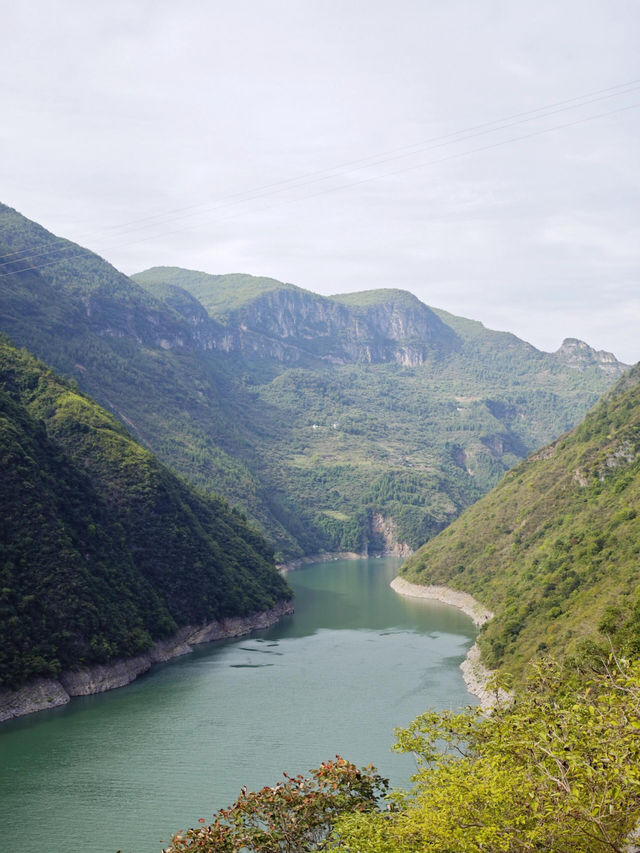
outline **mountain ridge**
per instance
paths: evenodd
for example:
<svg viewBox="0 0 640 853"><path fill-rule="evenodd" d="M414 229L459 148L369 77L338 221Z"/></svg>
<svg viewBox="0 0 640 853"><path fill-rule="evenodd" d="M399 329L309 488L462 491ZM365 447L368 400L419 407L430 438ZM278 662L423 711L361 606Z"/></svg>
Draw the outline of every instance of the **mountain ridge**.
<svg viewBox="0 0 640 853"><path fill-rule="evenodd" d="M489 488L513 463L570 427L626 367L614 360L611 374L591 359L568 367L561 358L541 352L512 335L484 329L480 324L432 309L398 288L330 298L270 279L241 275L217 276L166 267L143 283L131 280L92 253L81 253L5 206L0 206L0 252L11 252L13 274L0 286L0 329L69 378L114 414L165 462L196 485L239 506L268 537L282 561L322 551L378 552L388 545L380 530L393 530L399 549L415 549ZM206 289L213 287L215 311L206 310ZM29 256L37 243L41 256Z"/></svg>
<svg viewBox="0 0 640 853"><path fill-rule="evenodd" d="M541 357L549 357L576 369L594 366L615 376L628 366L618 361L612 353L596 350L584 341L566 337L556 351L547 353L509 333L488 329L482 323L453 315L441 309L429 307L411 292L395 288L386 288L327 296L321 296L292 284L243 274L212 275L176 267L153 267L130 277L160 299L168 287L180 289L198 301L212 322L220 323L209 345L228 351L243 349L242 335L230 336L225 327L234 325L254 339L253 345L247 344L249 352L260 352L254 336L261 335L270 340L284 339L285 348L269 352L265 346L260 354L271 355L281 360L300 360L300 356L288 355L296 342L311 355L341 363L364 358L371 363L394 360L405 366L415 366L424 362L431 354L441 356L460 348L460 337L468 341L478 337L468 333L473 326L482 334L497 336L505 343L526 348ZM344 337L347 324L355 330L346 336L350 347L337 352L310 350L304 345L313 337ZM245 284L230 296L229 291L237 281ZM347 308L347 315L335 309L333 304ZM390 344L392 340L399 345L395 350ZM301 314L300 307L308 309Z"/></svg>

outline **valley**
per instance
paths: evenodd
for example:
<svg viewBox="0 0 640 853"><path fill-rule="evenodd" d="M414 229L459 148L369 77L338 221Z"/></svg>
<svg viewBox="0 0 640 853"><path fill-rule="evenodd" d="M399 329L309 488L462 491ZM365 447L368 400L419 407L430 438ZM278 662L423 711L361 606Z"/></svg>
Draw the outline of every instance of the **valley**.
<svg viewBox="0 0 640 853"><path fill-rule="evenodd" d="M192 484L239 507L269 540L280 562L319 552L377 552L390 546L405 554L418 548L496 483L513 464L571 427L627 368L613 357L570 338L554 353L543 353L513 335L426 306L409 293L394 289L325 297L274 280L241 275L211 275L162 266L128 278L88 250L56 237L5 206L0 209L0 252L10 258L0 291L0 330L71 379L122 422L133 436Z"/></svg>
<svg viewBox="0 0 640 853"><path fill-rule="evenodd" d="M253 691L261 668L259 641L287 636L306 611L322 610L309 634L329 641L328 658L350 679L326 720L349 709L344 692L363 693L367 711L355 710L356 726L372 712L370 687L411 659L419 681L407 692L395 682L383 700L385 726L400 699L409 699L416 720L398 734L400 751L429 756L392 819L377 810L338 819L338 831L368 853L378 850L371 839L384 837L384 851L426 850L456 831L481 790L479 827L494 840L521 829L550 848L577 838L575 850L619 849L637 820L632 736L640 645L638 551L640 374L607 353L568 337L554 353L543 352L514 336L428 306L395 287L327 297L273 279L157 266L128 278L90 251L54 236L8 207L0 206L0 432L3 473L0 567L0 703L5 717L49 708L43 719L54 721L69 698L115 688L199 643L261 629L230 668L249 670L235 701L198 725L213 728ZM445 608L446 619L462 620L449 655L423 667L442 639L441 628L422 626L434 585L441 600L478 611L480 652L466 668L488 665L497 673L496 695L507 697L486 719L470 708L458 714L448 703L468 701L457 669L472 636L465 616ZM325 562L314 594L277 572L276 563L304 566L313 555L347 553L370 557L347 564ZM576 799L548 786L549 768L561 760L543 744L548 736L550 750L575 751ZM520 814L511 828L513 760L537 809ZM313 651L298 643L296 663L267 684L265 700L296 672L304 680ZM435 733L473 745L456 764L431 747ZM191 704L178 704L158 735L169 740L190 716ZM399 630L392 614L419 614L420 627ZM196 652L187 668L225 652L222 645ZM41 729L27 720L6 723L7 735ZM559 809L568 819L560 831L543 818ZM603 807L584 813L592 782ZM384 554L387 576L381 592L375 557ZM243 731L223 772L251 740ZM395 587L419 598L401 599L386 586L397 568ZM196 820L183 801L174 820ZM461 800L453 794L475 774L476 781ZM560 738L545 716L567 721ZM513 731L524 733L512 751L503 747ZM493 749L495 767L485 776L485 751ZM471 679L484 702L484 674ZM197 731L194 744L221 744ZM302 751L281 754L296 768ZM545 734L531 746L540 716ZM582 715L597 715L598 727L585 725ZM215 690L220 673L211 670L208 688ZM8 781L24 761L19 750ZM205 826L190 832L195 840L211 830ZM423 809L426 794L441 804ZM187 849L176 834L171 850ZM366 662L376 673L362 682ZM528 763L539 745L544 757ZM80 699L67 710L81 714ZM34 689L35 704L21 699Z"/></svg>

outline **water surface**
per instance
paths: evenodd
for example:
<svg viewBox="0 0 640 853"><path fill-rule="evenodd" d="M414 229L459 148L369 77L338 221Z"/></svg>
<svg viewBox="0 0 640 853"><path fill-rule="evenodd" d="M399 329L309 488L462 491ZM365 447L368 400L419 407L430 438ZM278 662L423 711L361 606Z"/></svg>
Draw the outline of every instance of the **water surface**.
<svg viewBox="0 0 640 853"><path fill-rule="evenodd" d="M455 609L435 602L398 597L388 586L400 562L395 558L325 562L306 566L287 575L296 593L296 613L272 628L238 639L199 647L193 654L159 666L124 689L72 700L68 706L5 724L0 729L0 826L4 848L29 853L158 853L174 831L193 825L235 799L244 783L251 789L275 783L284 769L291 773L305 772L338 753L359 765L372 762L397 785L405 785L413 769L413 758L391 753L394 726L404 725L428 707L456 708L474 701L465 690L458 667L476 634L470 619Z"/></svg>

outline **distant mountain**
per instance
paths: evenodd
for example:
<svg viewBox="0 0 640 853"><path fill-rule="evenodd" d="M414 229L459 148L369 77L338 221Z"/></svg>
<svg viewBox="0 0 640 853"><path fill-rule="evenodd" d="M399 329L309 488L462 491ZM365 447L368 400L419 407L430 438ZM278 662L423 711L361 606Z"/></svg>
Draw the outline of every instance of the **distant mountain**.
<svg viewBox="0 0 640 853"><path fill-rule="evenodd" d="M120 422L79 391L76 384L61 379L42 363L0 339L0 631L0 686L16 687L36 676L58 676L62 670L134 656L186 624L196 625L231 616L242 616L266 610L288 595L287 585L274 568L272 552L262 537L220 499L207 498L176 477L149 452L133 440Z"/></svg>
<svg viewBox="0 0 640 853"><path fill-rule="evenodd" d="M613 354L605 351L596 351L584 342L574 338L566 338L555 355L569 367L580 369L591 367L596 367L615 376L620 376L619 363Z"/></svg>
<svg viewBox="0 0 640 853"><path fill-rule="evenodd" d="M133 280L141 284L152 294L164 298L167 286L180 287L199 300L213 319L225 324L211 335L211 346L227 351L240 351L251 356L271 358L291 364L327 361L334 364L395 362L407 366L416 366L433 357L455 350L458 344L456 335L433 311L408 292L397 290L381 290L326 298L294 286L273 280L241 275L213 276L181 269L160 267L134 275Z"/></svg>
<svg viewBox="0 0 640 853"><path fill-rule="evenodd" d="M419 584L445 584L472 594L497 614L481 633L481 645L487 664L518 673L536 653L575 654L583 641L594 641L599 629L610 636L623 653L638 656L640 645L640 367L635 367L590 411L580 425L513 468L492 491L464 512L453 524L413 555L401 570L404 577Z"/></svg>
<svg viewBox="0 0 640 853"><path fill-rule="evenodd" d="M418 547L498 481L505 471L528 453L570 428L626 368L612 356L595 352L585 344L566 344L556 353L543 353L516 337L426 306L404 290L379 290L327 298L276 280L242 275L215 275L159 266L128 279L93 253L55 237L9 208L0 205L0 329L66 375L120 419L137 439L195 484L236 504L267 534L281 560L324 550L408 550Z"/></svg>

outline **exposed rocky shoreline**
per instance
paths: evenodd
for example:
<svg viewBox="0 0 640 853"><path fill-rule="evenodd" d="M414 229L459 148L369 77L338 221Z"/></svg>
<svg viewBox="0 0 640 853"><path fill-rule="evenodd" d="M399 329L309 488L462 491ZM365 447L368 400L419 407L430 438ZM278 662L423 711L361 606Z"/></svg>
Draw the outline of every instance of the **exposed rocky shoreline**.
<svg viewBox="0 0 640 853"><path fill-rule="evenodd" d="M396 577L390 584L394 591L405 596L435 600L458 608L471 618L476 626L480 627L493 617L493 613L467 593L457 591L445 586L434 585L424 586L411 583L400 577ZM480 650L476 642L469 650L465 659L460 666L468 692L476 696L484 709L489 710L499 701L505 701L509 696L503 689L492 690L487 687L494 673L482 663Z"/></svg>
<svg viewBox="0 0 640 853"><path fill-rule="evenodd" d="M58 679L37 679L16 690L0 690L0 722L28 714L53 708L68 703L73 696L88 695L118 688L130 683L157 663L164 662L191 652L193 645L245 635L252 631L269 627L277 622L282 616L294 612L293 603L289 600L279 602L269 610L242 617L232 617L198 626L185 626L170 638L158 642L147 652L132 658L116 660L108 664L88 667L72 671L63 672Z"/></svg>

